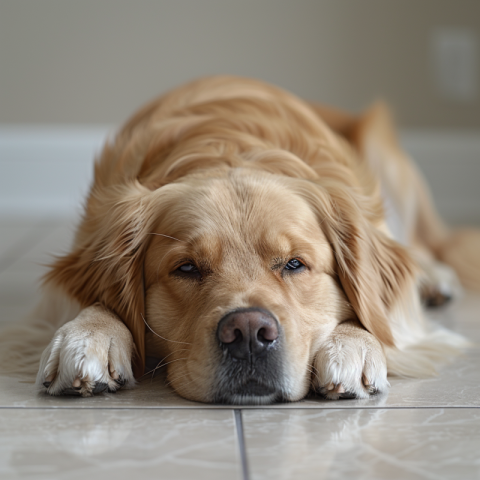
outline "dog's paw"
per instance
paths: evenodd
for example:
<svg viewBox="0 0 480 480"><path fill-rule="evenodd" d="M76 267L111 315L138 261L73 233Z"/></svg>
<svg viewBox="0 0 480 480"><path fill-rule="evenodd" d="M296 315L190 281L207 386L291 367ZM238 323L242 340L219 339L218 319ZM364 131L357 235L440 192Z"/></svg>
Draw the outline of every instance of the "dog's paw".
<svg viewBox="0 0 480 480"><path fill-rule="evenodd" d="M112 313L100 305L95 305L82 310L77 317L60 328L42 355L37 380L37 386L41 389L45 388L50 395L74 395L86 397L107 391L112 392L126 385L133 386L135 382L131 365L131 361L134 349L133 339L127 327Z"/></svg>
<svg viewBox="0 0 480 480"><path fill-rule="evenodd" d="M352 321L343 323L337 327L318 352L315 361L315 374L313 382L313 389L329 399L335 400L341 398L367 398L372 395L386 391L388 387L386 359L382 347L376 338L361 327L358 323Z"/></svg>
<svg viewBox="0 0 480 480"><path fill-rule="evenodd" d="M453 299L461 297L462 292L462 288L456 274L452 268L440 262L431 260L433 261L420 261L419 263L422 269L418 279L419 290L422 303L427 307L439 307L447 304Z"/></svg>

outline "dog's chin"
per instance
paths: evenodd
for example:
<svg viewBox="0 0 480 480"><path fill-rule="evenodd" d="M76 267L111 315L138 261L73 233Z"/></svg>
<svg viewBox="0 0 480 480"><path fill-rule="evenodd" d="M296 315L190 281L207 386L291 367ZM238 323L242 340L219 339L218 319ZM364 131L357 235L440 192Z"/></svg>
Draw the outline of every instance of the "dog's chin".
<svg viewBox="0 0 480 480"><path fill-rule="evenodd" d="M250 380L245 384L231 392L223 392L217 395L213 403L241 405L266 405L286 401L282 392L270 386L262 384L254 380Z"/></svg>

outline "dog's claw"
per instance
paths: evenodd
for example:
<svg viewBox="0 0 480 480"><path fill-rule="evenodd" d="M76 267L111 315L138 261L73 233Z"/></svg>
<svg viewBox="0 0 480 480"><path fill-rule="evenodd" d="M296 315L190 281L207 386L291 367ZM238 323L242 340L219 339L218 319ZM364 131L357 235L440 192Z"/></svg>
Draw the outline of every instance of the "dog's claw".
<svg viewBox="0 0 480 480"><path fill-rule="evenodd" d="M373 385L365 385L365 387L370 395L374 395L378 393L378 392L377 388Z"/></svg>
<svg viewBox="0 0 480 480"><path fill-rule="evenodd" d="M103 392L108 389L108 384L106 383L97 382L92 392L94 394L98 394Z"/></svg>
<svg viewBox="0 0 480 480"><path fill-rule="evenodd" d="M72 387L73 388L68 388L63 391L62 393L63 395L76 396L80 396L82 395L79 389L78 390Z"/></svg>
<svg viewBox="0 0 480 480"><path fill-rule="evenodd" d="M121 387L123 387L127 382L128 381L124 378L121 377L115 380L115 382Z"/></svg>
<svg viewBox="0 0 480 480"><path fill-rule="evenodd" d="M347 392L340 394L339 398L342 399L354 399L358 397L355 394L355 393L350 392Z"/></svg>

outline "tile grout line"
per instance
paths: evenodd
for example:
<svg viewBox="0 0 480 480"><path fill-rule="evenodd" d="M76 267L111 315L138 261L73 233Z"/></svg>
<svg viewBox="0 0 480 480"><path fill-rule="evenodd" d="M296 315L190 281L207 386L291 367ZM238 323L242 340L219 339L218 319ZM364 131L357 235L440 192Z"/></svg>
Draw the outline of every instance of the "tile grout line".
<svg viewBox="0 0 480 480"><path fill-rule="evenodd" d="M241 409L234 409L235 422L237 435L238 444L240 452L241 461L242 469L242 480L249 480L250 478L248 466L247 456L245 442L244 430L243 426L242 411Z"/></svg>
<svg viewBox="0 0 480 480"><path fill-rule="evenodd" d="M47 406L28 406L0 405L0 411L9 409L24 410L75 410L79 411L102 410L197 410L212 411L216 410L221 411L231 410L231 406L219 407L211 407L205 406L193 407L171 406L132 406L94 407L62 406L63 405ZM367 407L363 406L347 407L253 407L242 407L242 410L234 408L234 412L243 410L248 411L264 410L265 411L293 411L297 410L318 411L334 410L338 411L363 410L392 410L449 409L480 409L480 406L467 406L463 405L455 406L451 405L447 406L443 405L434 405L430 406L383 406Z"/></svg>

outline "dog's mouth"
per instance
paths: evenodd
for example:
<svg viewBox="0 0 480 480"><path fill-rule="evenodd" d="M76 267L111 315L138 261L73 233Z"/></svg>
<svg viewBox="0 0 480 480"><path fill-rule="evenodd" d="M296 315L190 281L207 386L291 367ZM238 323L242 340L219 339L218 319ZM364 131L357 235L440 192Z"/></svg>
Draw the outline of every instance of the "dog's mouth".
<svg viewBox="0 0 480 480"><path fill-rule="evenodd" d="M263 405L285 401L282 391L270 384L261 382L255 379L250 379L244 383L231 389L231 391L224 391L217 394L214 400L214 403L226 404Z"/></svg>
<svg viewBox="0 0 480 480"><path fill-rule="evenodd" d="M244 385L234 393L240 395L263 396L269 396L275 393L275 389L272 386L263 384L253 379L248 381Z"/></svg>
<svg viewBox="0 0 480 480"><path fill-rule="evenodd" d="M268 385L265 385L254 380L251 380L231 393L224 392L220 394L215 398L214 403L219 403L231 405L267 405L283 401L283 395L280 391Z"/></svg>

